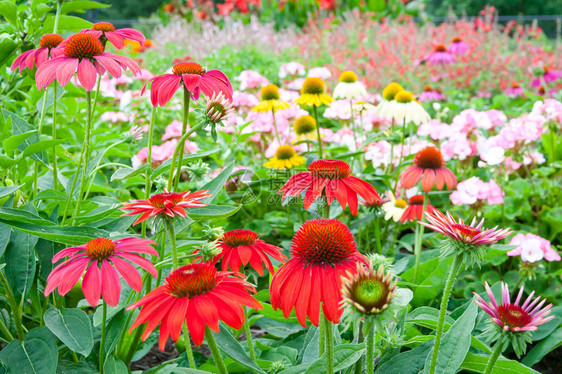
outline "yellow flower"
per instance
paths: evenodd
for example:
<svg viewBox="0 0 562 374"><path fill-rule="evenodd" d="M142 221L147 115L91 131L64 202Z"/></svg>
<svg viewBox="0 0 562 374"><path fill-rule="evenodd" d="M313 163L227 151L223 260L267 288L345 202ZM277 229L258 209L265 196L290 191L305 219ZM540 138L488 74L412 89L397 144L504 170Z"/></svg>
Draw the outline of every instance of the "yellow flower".
<svg viewBox="0 0 562 374"><path fill-rule="evenodd" d="M316 123L315 118L309 115L305 115L296 119L296 120L293 126L295 132L297 136L293 140L293 144L306 141L317 140L318 138L316 131Z"/></svg>
<svg viewBox="0 0 562 374"><path fill-rule="evenodd" d="M267 112L272 111L274 112L288 108L291 106L287 102L280 100L279 91L278 87L274 84L270 84L265 86L261 89L260 96L260 103L252 109L253 111L262 112Z"/></svg>
<svg viewBox="0 0 562 374"><path fill-rule="evenodd" d="M288 145L283 145L278 148L275 154L275 156L269 159L269 161L264 165L269 168L275 168L281 170L285 168L289 169L298 166L305 164L305 159L301 156L297 155L293 148Z"/></svg>
<svg viewBox="0 0 562 374"><path fill-rule="evenodd" d="M323 105L329 106L333 99L332 97L325 93L326 90L324 81L322 79L314 77L306 78L301 90L301 95L295 102L301 106L312 105L317 107Z"/></svg>

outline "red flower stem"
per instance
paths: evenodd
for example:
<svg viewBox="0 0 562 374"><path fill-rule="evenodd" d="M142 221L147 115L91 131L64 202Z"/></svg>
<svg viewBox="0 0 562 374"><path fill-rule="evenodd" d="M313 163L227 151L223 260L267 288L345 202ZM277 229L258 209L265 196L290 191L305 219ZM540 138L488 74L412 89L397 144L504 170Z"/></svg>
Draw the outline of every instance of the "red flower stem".
<svg viewBox="0 0 562 374"><path fill-rule="evenodd" d="M414 247L415 261L413 283L416 283L417 275L421 254L421 250L423 242L424 226L418 223L416 226L415 243L415 249ZM425 213L427 206L428 196L427 192L424 192L424 199L423 204L422 217L420 221L423 222L425 217Z"/></svg>
<svg viewBox="0 0 562 374"><path fill-rule="evenodd" d="M106 334L106 327L107 309L107 305L104 299L102 302L102 327L100 344L99 357L99 370L100 374L103 374L105 361L104 358L104 350Z"/></svg>
<svg viewBox="0 0 562 374"><path fill-rule="evenodd" d="M436 367L440 344L443 333L446 313L448 303L453 285L463 265L463 259L462 255L457 255L454 259L444 289L440 309L435 339L429 371L429 374L435 374Z"/></svg>
<svg viewBox="0 0 562 374"><path fill-rule="evenodd" d="M147 166L145 182L145 198L147 201L150 196L151 188L151 183L152 163L151 165L152 157L152 152L153 140L154 128L156 113L156 107L153 107L152 110L151 119L149 127L148 139L147 158ZM141 230L143 238L146 234L146 221L142 221L142 228Z"/></svg>
<svg viewBox="0 0 562 374"><path fill-rule="evenodd" d="M191 344L191 341L188 328L185 320L184 319L182 332L183 332L184 343L189 364L189 368L196 369L196 365Z"/></svg>
<svg viewBox="0 0 562 374"><path fill-rule="evenodd" d="M218 370L219 374L228 374L228 371L221 356L218 346L215 340L211 331L207 325L205 328L205 337L210 350Z"/></svg>
<svg viewBox="0 0 562 374"><path fill-rule="evenodd" d="M484 374L491 374L494 366L501 353L503 350L503 334L501 334L494 347L494 349L489 361L484 372Z"/></svg>
<svg viewBox="0 0 562 374"><path fill-rule="evenodd" d="M317 138L318 146L318 150L319 158L322 159L323 159L323 155L322 142L319 123L318 117L317 108L314 104L313 106L313 110L316 123Z"/></svg>
<svg viewBox="0 0 562 374"><path fill-rule="evenodd" d="M273 123L274 125L276 138L278 142L279 146L283 145L281 142L279 133L276 121L275 115L275 111L272 107L271 113L272 112Z"/></svg>
<svg viewBox="0 0 562 374"><path fill-rule="evenodd" d="M190 97L190 93L184 87L184 109L182 129L182 135L186 133L189 114ZM178 186L181 175L181 171L184 151L185 149L185 139L177 144L181 145L179 153L178 164L176 175L176 179L174 185L174 190L176 190Z"/></svg>
<svg viewBox="0 0 562 374"><path fill-rule="evenodd" d="M333 325L331 321L330 321L324 316L325 321L324 322L325 334L326 344L326 348L327 374L334 374L334 356L333 333Z"/></svg>

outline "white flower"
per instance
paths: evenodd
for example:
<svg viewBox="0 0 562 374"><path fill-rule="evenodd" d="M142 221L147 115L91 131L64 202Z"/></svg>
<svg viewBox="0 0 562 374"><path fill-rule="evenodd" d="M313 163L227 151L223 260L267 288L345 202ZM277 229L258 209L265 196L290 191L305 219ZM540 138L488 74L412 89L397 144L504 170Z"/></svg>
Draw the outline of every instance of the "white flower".
<svg viewBox="0 0 562 374"><path fill-rule="evenodd" d="M408 123L413 123L417 125L430 121L431 117L419 103L415 101L413 95L407 91L401 91L395 95L394 100L390 101L383 100L377 107L377 114L383 116L397 124Z"/></svg>
<svg viewBox="0 0 562 374"><path fill-rule="evenodd" d="M385 212L385 219L388 220L392 219L396 222L398 222L406 209L407 203L405 200L401 199L396 200L392 192L388 191L385 195L388 197L389 201L383 204L382 208Z"/></svg>
<svg viewBox="0 0 562 374"><path fill-rule="evenodd" d="M526 262L531 262L531 263L539 261L544 258L544 253L541 248L541 242L537 239L531 239L524 241L521 245L522 250L521 253L521 259Z"/></svg>
<svg viewBox="0 0 562 374"><path fill-rule="evenodd" d="M355 82L339 82L336 86L333 93L333 98L337 99L356 100L361 97L367 96L367 92L363 83L357 81Z"/></svg>

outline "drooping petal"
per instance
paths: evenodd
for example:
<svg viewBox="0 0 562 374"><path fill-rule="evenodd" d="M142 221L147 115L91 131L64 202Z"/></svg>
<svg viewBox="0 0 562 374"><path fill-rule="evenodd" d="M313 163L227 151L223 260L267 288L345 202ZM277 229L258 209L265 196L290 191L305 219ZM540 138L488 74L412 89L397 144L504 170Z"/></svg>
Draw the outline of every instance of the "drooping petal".
<svg viewBox="0 0 562 374"><path fill-rule="evenodd" d="M105 302L110 306L116 306L119 302L121 287L120 281L117 272L110 264L108 260L103 260L101 267L101 278L102 284L101 291Z"/></svg>
<svg viewBox="0 0 562 374"><path fill-rule="evenodd" d="M96 83L97 72L95 68L91 62L86 59L82 59L78 66L77 71L77 76L81 84L86 91L91 91L94 87Z"/></svg>
<svg viewBox="0 0 562 374"><path fill-rule="evenodd" d="M100 272L98 266L98 261L93 261L89 268L87 270L82 283L82 289L85 297L89 304L94 307L98 305L101 293L101 279Z"/></svg>

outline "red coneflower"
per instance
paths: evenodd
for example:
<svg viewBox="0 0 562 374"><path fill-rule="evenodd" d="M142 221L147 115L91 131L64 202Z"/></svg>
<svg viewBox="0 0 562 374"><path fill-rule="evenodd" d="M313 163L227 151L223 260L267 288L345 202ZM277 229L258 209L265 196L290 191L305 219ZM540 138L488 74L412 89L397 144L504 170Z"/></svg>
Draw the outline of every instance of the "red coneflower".
<svg viewBox="0 0 562 374"><path fill-rule="evenodd" d="M119 78L124 70L128 68L135 74L140 74L141 70L138 64L130 58L106 52L98 39L91 35L83 33L79 33L71 36L60 44L59 48L64 48L64 53L42 64L39 68L36 75L36 84L39 89L48 87L56 78L60 86L66 86L76 72L79 81L86 91L90 91L94 88L97 75L103 75L106 71L114 77Z"/></svg>
<svg viewBox="0 0 562 374"><path fill-rule="evenodd" d="M188 92L192 94L194 100L198 100L201 92L210 98L214 94L222 93L230 102L232 99L233 89L229 80L225 74L218 70L209 70L194 62L181 62L174 65L172 69L172 74L166 74L154 77L147 82L141 92L142 96L148 84L152 81L151 92L151 101L154 106L165 106L171 99L174 94L182 85Z"/></svg>
<svg viewBox="0 0 562 374"><path fill-rule="evenodd" d="M156 194L145 200L135 200L129 203L123 203L124 207L118 208L121 210L132 210L132 212L123 214L123 216L141 214L141 216L132 224L135 225L155 216L167 216L172 218L178 215L182 217L186 217L185 208L198 207L209 205L207 203L201 202L199 200L212 196L207 189L192 193L187 191L181 193L167 192Z"/></svg>
<svg viewBox="0 0 562 374"><path fill-rule="evenodd" d="M271 293L271 304L274 309L281 309L286 319L294 307L299 324L306 327L307 316L313 325L318 326L320 307L321 303L324 314L328 320L334 323L339 323L343 311L341 290L342 286L342 277L348 272L353 273L357 271L357 263L369 264L367 258L357 251L357 246L349 228L338 220L332 219L319 219L305 222L294 236L291 246L292 258L278 269L273 277L270 289Z"/></svg>
<svg viewBox="0 0 562 374"><path fill-rule="evenodd" d="M281 262L285 262L287 257L281 253L282 249L276 246L267 243L258 237L256 233L250 230L240 229L227 231L218 244L221 249L221 254L212 259L211 263L215 264L222 259L222 270L227 271L229 267L233 271L238 272L241 266L245 266L249 263L252 268L257 271L261 277L263 274L263 264L267 268L270 273L274 273L273 265L267 255L272 257Z"/></svg>
<svg viewBox="0 0 562 374"><path fill-rule="evenodd" d="M365 181L351 175L351 168L345 161L330 159L322 159L312 162L308 167L308 171L298 173L291 177L283 187L277 192L282 193L283 199L289 196L298 196L303 191L308 188L305 195L304 206L307 209L319 197L325 194L329 206L336 198L344 210L349 203L351 214L356 216L358 209L358 195L364 199L366 204L373 204L382 201L375 188Z"/></svg>
<svg viewBox="0 0 562 374"><path fill-rule="evenodd" d="M456 187L457 183L457 179L454 173L445 166L445 162L439 149L433 146L429 146L416 153L414 160L414 164L405 169L400 176L400 182L405 189L409 189L415 186L421 179L422 183L422 188L424 192L429 192L435 185L438 190L443 189L444 185L450 190Z"/></svg>
<svg viewBox="0 0 562 374"><path fill-rule="evenodd" d="M400 219L400 222L403 223L413 221L420 221L423 219L423 215L424 195L417 195L411 197L408 201L407 206L405 210ZM431 205L429 203L429 198L426 207L427 212L432 212L436 209Z"/></svg>
<svg viewBox="0 0 562 374"><path fill-rule="evenodd" d="M97 305L101 294L106 303L111 306L118 305L121 287L119 273L131 288L138 292L142 291L142 279L136 268L127 261L129 261L141 267L156 278L158 272L150 261L142 257L138 253L158 256L158 252L151 246L157 243L149 239L130 237L113 241L107 238L96 238L81 246L63 249L53 257L52 262L54 263L65 257L70 257L55 267L47 278L47 285L44 293L46 297L57 287L60 294L64 296L78 281L86 270L82 283L82 287L85 298L92 307Z"/></svg>
<svg viewBox="0 0 562 374"><path fill-rule="evenodd" d="M498 305L493 293L487 282L485 282L485 286L490 302L485 302L482 297L475 292L472 293L478 298L474 302L493 318L490 320L504 331L518 332L535 331L540 325L549 321L555 317L554 315L548 316L552 303L541 309L547 299L543 299L539 304L540 296L531 301L535 293L534 290L520 306L520 302L523 294L524 287L521 288L514 303L511 303L509 290L507 283L501 282L502 297L501 304Z"/></svg>
<svg viewBox="0 0 562 374"><path fill-rule="evenodd" d="M196 263L183 266L171 272L166 278L165 284L156 288L137 302L127 307L127 311L142 306L140 313L131 327L130 331L142 324L148 322L142 337L143 342L160 323L159 347L163 351L169 336L175 341L179 339L184 321L196 345L201 345L204 339L206 326L215 332L219 332L219 320L223 321L229 326L237 330L242 328L245 320L245 316L242 305L261 310L262 305L249 294L256 291L252 285L244 280L242 274L231 272L218 272L213 265L206 263Z"/></svg>
<svg viewBox="0 0 562 374"><path fill-rule="evenodd" d="M116 29L115 26L107 22L94 23L91 29L82 30L81 33L89 34L99 39L101 43L105 46L105 42L108 41L118 49L123 49L125 44L124 39L127 39L139 42L142 46L146 39L144 35L140 32L130 28Z"/></svg>
<svg viewBox="0 0 562 374"><path fill-rule="evenodd" d="M62 49L57 48L64 40L64 38L57 34L47 34L42 36L39 43L39 48L27 50L17 57L11 66L11 70L19 69L20 74L23 69L33 69L34 64L38 67L40 66L50 58L57 57L63 53Z"/></svg>

